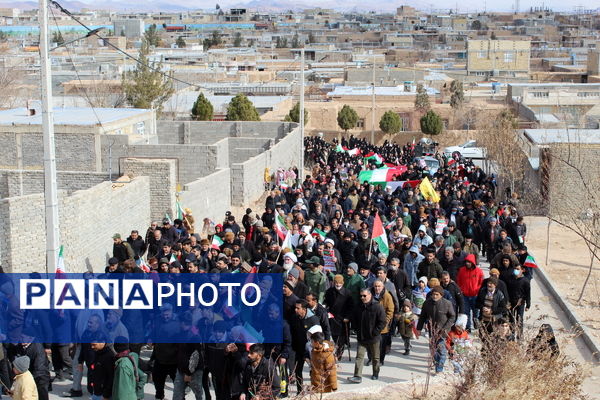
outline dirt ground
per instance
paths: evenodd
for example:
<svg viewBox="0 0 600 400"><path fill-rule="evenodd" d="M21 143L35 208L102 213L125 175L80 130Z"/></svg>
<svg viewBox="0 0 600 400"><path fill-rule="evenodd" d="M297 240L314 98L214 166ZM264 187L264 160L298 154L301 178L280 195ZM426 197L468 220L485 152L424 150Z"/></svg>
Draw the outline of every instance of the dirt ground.
<svg viewBox="0 0 600 400"><path fill-rule="evenodd" d="M548 247L548 260L546 263L547 232L548 219L541 217L530 217L526 220L528 231L526 244L538 263L551 278L557 287L560 294L566 298L575 309L582 321L596 338L600 340L600 262L596 261L593 267L592 274L586 288L581 302L577 302L584 282L589 270L590 260L590 254L582 240L572 232L554 223L550 225L550 231Z"/></svg>

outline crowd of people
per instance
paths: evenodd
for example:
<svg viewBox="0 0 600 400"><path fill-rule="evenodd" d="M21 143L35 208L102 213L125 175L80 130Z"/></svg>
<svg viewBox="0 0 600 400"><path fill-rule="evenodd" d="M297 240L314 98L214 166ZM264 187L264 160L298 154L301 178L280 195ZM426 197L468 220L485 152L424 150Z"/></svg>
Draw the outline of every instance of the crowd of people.
<svg viewBox="0 0 600 400"><path fill-rule="evenodd" d="M73 343L39 343L25 330L20 343L4 346L0 374L5 394L12 383L14 399L47 399L52 386L49 359L55 372L52 381L72 380L72 387L63 397L83 397L82 379L87 369L87 392L95 399L133 400L143 398L144 384L151 379L156 399L167 398L164 385L169 376L174 383L173 400L183 399L187 389L198 399L214 397L218 400L286 397L295 391L331 392L338 389L337 364L356 338L355 369L348 383L361 383L364 363L372 367L371 379L377 380L394 341L400 341L406 357L411 357L412 340L424 334L429 340L436 372L443 372L448 357L455 372L461 369L458 355L476 333L490 347L499 338L518 340L524 316L531 303L526 227L518 207L518 195L497 202L495 178L465 159L442 160L442 167L434 173L414 159L415 146L389 143L377 146L356 138L329 143L318 137L308 137L305 143L307 163L312 166L309 173L296 181L289 178L298 170L279 171L280 177L264 179L268 192L263 209L256 212L249 208L240 219L228 211L223 221L205 220L197 227L189 209L181 219L154 221L143 235L134 229L126 239L118 233L113 236L113 254L104 273L139 272L160 278L181 273L272 273L283 275L283 299L266 299L256 311L265 320L261 333L265 343L247 343L232 331L231 320L218 313L175 312L169 303L160 309L162 336L191 338L188 344L148 343L142 331L147 322L136 320L131 310L115 309L105 313L92 310L74 310L67 322L81 339ZM384 162L408 167L393 180L408 182L393 188L359 181L358 174L362 170L380 168ZM283 341L270 344L270 322L283 318ZM426 176L439 195L439 202L422 192L419 184ZM488 278L479 265L484 256L491 265ZM366 160L364 155L376 153L380 158ZM379 223L383 228L384 242L378 234ZM139 356L151 351L149 361ZM11 290L1 285L4 295ZM24 319L37 317L25 313Z"/></svg>

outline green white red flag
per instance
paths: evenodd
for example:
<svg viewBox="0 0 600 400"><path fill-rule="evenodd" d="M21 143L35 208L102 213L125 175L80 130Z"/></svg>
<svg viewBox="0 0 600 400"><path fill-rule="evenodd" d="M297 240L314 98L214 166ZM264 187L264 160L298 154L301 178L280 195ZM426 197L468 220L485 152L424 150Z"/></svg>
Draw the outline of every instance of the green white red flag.
<svg viewBox="0 0 600 400"><path fill-rule="evenodd" d="M538 268L538 266L535 260L532 256L528 254L523 265L526 267L531 268Z"/></svg>
<svg viewBox="0 0 600 400"><path fill-rule="evenodd" d="M66 273L66 269L64 259L63 249L64 249L63 245L61 245L59 251L56 267L56 271L54 272L57 274L62 274Z"/></svg>
<svg viewBox="0 0 600 400"><path fill-rule="evenodd" d="M321 230L317 229L319 228L314 228L312 234L313 236L318 238L322 241L324 241L326 237L326 233Z"/></svg>
<svg viewBox="0 0 600 400"><path fill-rule="evenodd" d="M364 159L369 161L373 161L377 164L380 165L384 163L384 158L378 154L373 152L370 152L364 156Z"/></svg>
<svg viewBox="0 0 600 400"><path fill-rule="evenodd" d="M374 221L372 239L377 243L379 251L389 257L389 248L388 244L387 235L382 223L381 219L378 213L376 213Z"/></svg>
<svg viewBox="0 0 600 400"><path fill-rule="evenodd" d="M278 236L281 240L285 240L285 238L288 232L288 228L286 226L284 218L279 214L278 214L275 219L276 223L276 232Z"/></svg>
<svg viewBox="0 0 600 400"><path fill-rule="evenodd" d="M220 246L224 243L222 239L219 236L215 235L214 235L212 240L211 247L211 248L215 249L220 250Z"/></svg>
<svg viewBox="0 0 600 400"><path fill-rule="evenodd" d="M291 241L291 234L288 230L288 232L285 237L281 246L282 249L288 248L288 249L292 250L294 249Z"/></svg>
<svg viewBox="0 0 600 400"><path fill-rule="evenodd" d="M359 173L359 181L362 183L366 182L374 184L383 183L394 181L396 177L401 175L407 170L407 166L399 166L394 168L383 168L371 170L364 170Z"/></svg>

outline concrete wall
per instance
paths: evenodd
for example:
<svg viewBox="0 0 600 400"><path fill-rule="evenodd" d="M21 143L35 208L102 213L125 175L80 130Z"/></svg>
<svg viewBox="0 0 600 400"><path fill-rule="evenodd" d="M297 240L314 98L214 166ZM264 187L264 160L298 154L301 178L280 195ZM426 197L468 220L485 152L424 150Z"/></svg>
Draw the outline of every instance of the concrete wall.
<svg viewBox="0 0 600 400"><path fill-rule="evenodd" d="M154 220L162 220L167 213L172 219L175 214L175 208L177 184L176 173L176 160L170 159L149 159L127 158L123 160L122 169L125 175L132 177L148 176L149 180L149 199L150 217Z"/></svg>
<svg viewBox="0 0 600 400"><path fill-rule="evenodd" d="M301 147L300 140L300 130L296 124L288 124L286 127L292 131L268 150L244 162L231 164L231 184L232 190L231 197L233 206L243 206L259 197L264 191L264 171L267 166L272 174L279 166L286 169L299 163Z"/></svg>
<svg viewBox="0 0 600 400"><path fill-rule="evenodd" d="M117 232L126 237L133 228L144 232L150 221L149 177L140 177L128 182L120 182L116 183L104 182L89 189L75 192L69 195L64 191L59 192L59 207L61 243L64 247L65 263L68 272L81 272L91 269L96 272L103 271L107 260L112 254L112 235ZM10 272L45 272L45 241L43 233L45 229L43 193L0 200L0 251L4 270Z"/></svg>
<svg viewBox="0 0 600 400"><path fill-rule="evenodd" d="M283 136L286 130L286 124L279 122L257 122L245 121L241 122L231 121L218 122L208 121L157 121L157 130L159 138L159 143L200 144L208 145L229 137L250 137L279 138Z"/></svg>
<svg viewBox="0 0 600 400"><path fill-rule="evenodd" d="M195 220L195 226L197 232L202 228L202 219L207 217L215 221L221 221L226 211L231 210L231 180L230 176L231 170L227 168L216 171L212 174L185 185L180 195L180 201L183 207L191 209Z"/></svg>
<svg viewBox="0 0 600 400"><path fill-rule="evenodd" d="M23 196L31 194L42 193L44 190L44 173L40 170L0 170L0 198ZM57 173L57 181L59 190L64 190L70 193L74 191L87 189L93 186L108 180L108 174L91 172L90 173L61 171Z"/></svg>

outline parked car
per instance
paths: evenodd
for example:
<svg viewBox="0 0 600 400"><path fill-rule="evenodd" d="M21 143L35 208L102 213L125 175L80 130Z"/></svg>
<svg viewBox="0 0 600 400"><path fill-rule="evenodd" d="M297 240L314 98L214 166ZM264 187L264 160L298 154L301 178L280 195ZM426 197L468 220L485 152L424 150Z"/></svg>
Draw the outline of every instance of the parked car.
<svg viewBox="0 0 600 400"><path fill-rule="evenodd" d="M452 157L453 153L458 152L465 158L469 158L482 159L486 158L487 153L485 148L477 146L476 140L470 140L465 143L461 145L457 146L452 146L444 148L444 155L447 157Z"/></svg>
<svg viewBox="0 0 600 400"><path fill-rule="evenodd" d="M421 157L415 157L414 161L418 163L419 165L423 167L427 167L428 170L430 175L434 175L439 169L441 167L440 162L439 160L433 157L429 156L425 156Z"/></svg>

